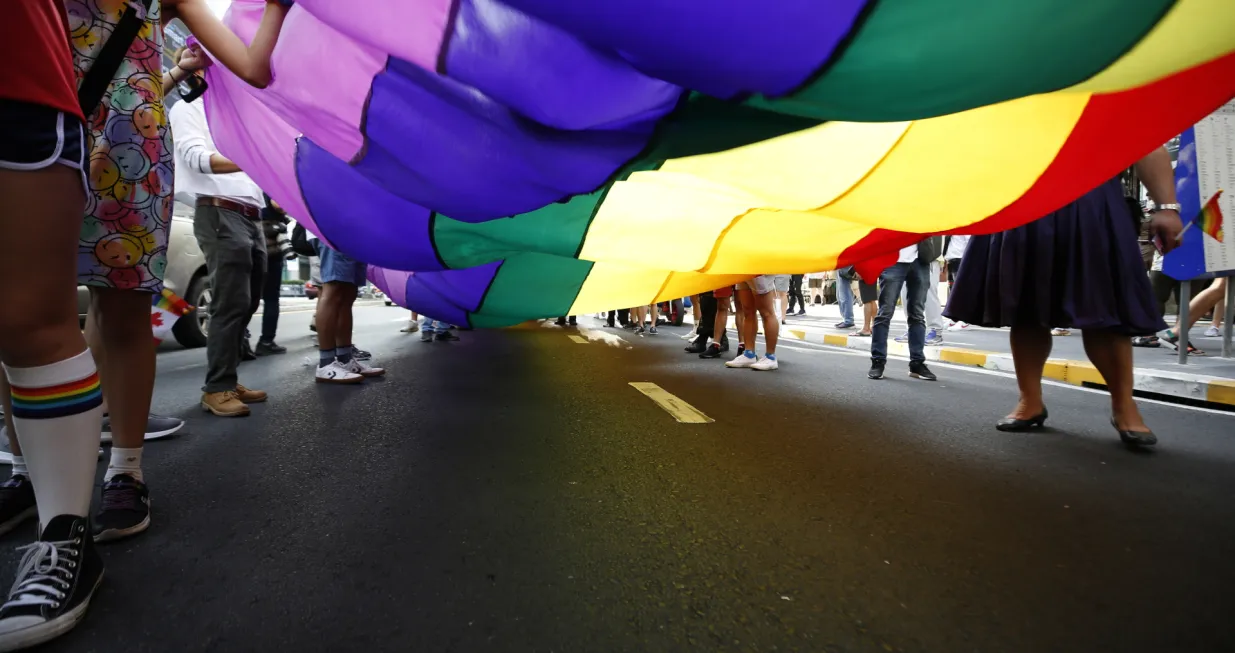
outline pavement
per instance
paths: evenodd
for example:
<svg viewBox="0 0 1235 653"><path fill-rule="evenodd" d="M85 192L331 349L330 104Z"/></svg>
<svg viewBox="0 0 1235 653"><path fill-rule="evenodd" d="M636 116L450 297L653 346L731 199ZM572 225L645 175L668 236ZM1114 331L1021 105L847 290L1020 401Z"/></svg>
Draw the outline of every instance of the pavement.
<svg viewBox="0 0 1235 653"><path fill-rule="evenodd" d="M992 424L1016 403L1015 380L1005 372L936 363L937 384L909 379L904 359L890 360L888 378L870 382L864 354L805 342L782 344L779 372L738 371L682 352L681 328L641 339L583 317L580 327L464 332L459 343L430 343L398 332L408 313L381 306L357 309L355 343L371 351L389 375L358 387L321 386L311 381L308 311L285 314L278 339L292 352L242 364L241 382L272 394L249 418L228 420L205 415L197 405L205 354L164 345L153 409L188 419L187 433L148 444L144 460L155 512L148 533L101 548L109 570L91 611L77 629L42 649L50 653L406 651L431 652L792 651L815 652L1151 652L1235 650L1234 587L1235 414L1147 400L1142 409L1162 441L1154 451L1130 452L1107 424L1107 399L1100 391L1048 383L1049 428L1033 434L997 433ZM11 571L31 533L24 529L0 540L0 564Z"/></svg>
<svg viewBox="0 0 1235 653"><path fill-rule="evenodd" d="M1235 358L1222 358L1221 338L1203 336L1207 322L1194 327L1190 333L1191 344L1206 352L1205 356L1189 356L1187 364L1177 363L1177 350L1164 345L1158 348L1134 348L1134 384L1138 393L1144 396L1173 399L1235 409ZM946 331L942 345L926 347L927 359L1011 372L1015 370L1008 340L1008 329L991 329L972 326L959 331ZM857 329L836 329L832 327L841 320L839 306L810 306L806 316L790 316L782 332L783 337L865 351L869 351L870 339L853 337ZM1072 384L1093 387L1105 387L1103 378L1088 361L1084 351L1080 332L1073 330L1072 335L1053 338L1053 355L1045 370L1045 377ZM904 312L899 310L893 319L892 338L906 331ZM890 351L908 356L907 344L889 342ZM854 312L860 328L862 314L859 306ZM1175 316L1168 316L1167 323L1172 325Z"/></svg>

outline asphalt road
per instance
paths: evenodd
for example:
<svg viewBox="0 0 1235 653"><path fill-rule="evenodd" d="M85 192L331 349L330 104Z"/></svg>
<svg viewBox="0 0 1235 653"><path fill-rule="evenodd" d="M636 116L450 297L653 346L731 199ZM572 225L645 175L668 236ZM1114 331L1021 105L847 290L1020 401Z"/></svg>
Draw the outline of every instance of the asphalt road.
<svg viewBox="0 0 1235 653"><path fill-rule="evenodd" d="M357 310L357 341L389 369L388 378L359 387L327 387L312 383L306 312L285 315L281 339L293 353L242 365L242 383L272 393L250 418L228 421L201 413L196 402L205 364L202 350L161 352L155 410L189 418L190 433L147 445L146 474L152 489L155 525L139 538L105 547L108 576L83 626L44 650L57 652L486 651L538 652L665 651L1026 651L1235 651L1235 415L1149 403L1143 409L1163 442L1154 453L1128 452L1108 425L1104 395L1055 385L1047 390L1052 429L1033 435L1001 434L991 427L1015 402L1014 382L1005 375L937 366L938 384L908 379L903 361L891 361L887 380L868 381L863 356L821 347L786 345L778 373L738 371L685 354L671 331L610 346L558 328L464 333L462 342L425 344L398 331L406 311L371 306ZM684 425L628 383L653 382L716 421ZM4 539L6 572L29 532Z"/></svg>

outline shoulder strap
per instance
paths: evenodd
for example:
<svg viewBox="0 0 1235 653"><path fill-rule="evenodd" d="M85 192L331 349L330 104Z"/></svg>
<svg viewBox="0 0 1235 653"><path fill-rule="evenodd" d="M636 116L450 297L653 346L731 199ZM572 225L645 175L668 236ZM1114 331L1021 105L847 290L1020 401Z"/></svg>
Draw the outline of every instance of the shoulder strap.
<svg viewBox="0 0 1235 653"><path fill-rule="evenodd" d="M92 66L85 74L78 91L80 106L85 117L89 118L101 101L114 76L144 23L145 16L149 14L153 0L133 0L129 3L111 35L101 49ZM141 16L135 6L139 3L144 7Z"/></svg>

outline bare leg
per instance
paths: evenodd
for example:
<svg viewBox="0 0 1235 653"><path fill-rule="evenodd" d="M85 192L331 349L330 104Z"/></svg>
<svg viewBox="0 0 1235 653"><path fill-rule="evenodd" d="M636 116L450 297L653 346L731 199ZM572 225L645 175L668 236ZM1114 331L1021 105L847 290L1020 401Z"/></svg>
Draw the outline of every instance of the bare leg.
<svg viewBox="0 0 1235 653"><path fill-rule="evenodd" d="M10 378L59 375L95 372L77 321L76 288L77 245L85 208L81 172L59 164L37 171L0 170L0 280L0 361L10 369ZM13 410L5 410L10 436L16 433L26 445L16 450L24 452L44 526L56 515L87 516L92 493L102 412L98 406L55 418L13 416ZM72 379L53 379L51 383L67 383ZM6 386L6 409L10 394Z"/></svg>
<svg viewBox="0 0 1235 653"><path fill-rule="evenodd" d="M331 287L330 295L332 304L332 310L335 314L333 332L332 334L337 346L352 345L353 319L352 308L357 296L358 288L354 284L332 282L326 285Z"/></svg>
<svg viewBox="0 0 1235 653"><path fill-rule="evenodd" d="M692 306L692 313L696 326L700 323L701 319L700 296L698 295L693 295L690 297Z"/></svg>
<svg viewBox="0 0 1235 653"><path fill-rule="evenodd" d="M1044 409L1041 382L1045 364L1050 354L1053 343L1050 329L1038 326L1015 326L1011 328L1010 341L1020 395L1017 406L1007 417L1017 419L1030 419L1041 414Z"/></svg>
<svg viewBox="0 0 1235 653"><path fill-rule="evenodd" d="M712 336L713 342L719 346L723 340L727 327L727 323L730 299L726 297L716 299L716 312L714 328Z"/></svg>
<svg viewBox="0 0 1235 653"><path fill-rule="evenodd" d="M1227 279L1224 277L1215 279L1212 284L1193 298L1189 303L1189 322L1184 328L1177 321L1173 331L1177 336L1181 328L1191 329L1197 321L1213 308L1224 298Z"/></svg>
<svg viewBox="0 0 1235 653"><path fill-rule="evenodd" d="M1216 303L1214 310L1214 316L1212 322L1212 327L1217 328L1222 327L1226 304L1225 295Z"/></svg>
<svg viewBox="0 0 1235 653"><path fill-rule="evenodd" d="M327 283L322 285L318 301L318 306L316 318L318 339L318 346L320 351L333 351L337 346L337 336L338 320L334 297L338 284Z"/></svg>
<svg viewBox="0 0 1235 653"><path fill-rule="evenodd" d="M736 332L737 330L739 344L745 344L745 316L741 299L741 291L736 289L732 298Z"/></svg>
<svg viewBox="0 0 1235 653"><path fill-rule="evenodd" d="M1102 375L1111 397L1112 413L1118 429L1142 432L1148 432L1149 428L1145 424L1133 397L1132 351L1130 338L1115 332L1102 330L1087 330L1082 332L1085 349L1090 360Z"/></svg>
<svg viewBox="0 0 1235 653"><path fill-rule="evenodd" d="M872 334L873 321L877 313L877 302L872 301L863 303L863 308L864 324L861 333L868 335Z"/></svg>
<svg viewBox="0 0 1235 653"><path fill-rule="evenodd" d="M105 288L91 288L91 304L86 325L86 337L97 365L110 416L114 446L130 449L143 447L156 371L156 352L150 326L150 311L151 295L143 292Z"/></svg>
<svg viewBox="0 0 1235 653"><path fill-rule="evenodd" d="M742 288L736 292L740 298L740 322L739 331L741 342L745 344L749 350L755 350L758 324L756 313L757 301L753 292L748 288Z"/></svg>
<svg viewBox="0 0 1235 653"><path fill-rule="evenodd" d="M657 326L657 324L659 317L659 305L654 302L649 306L650 316L650 326L653 327Z"/></svg>
<svg viewBox="0 0 1235 653"><path fill-rule="evenodd" d="M768 293L764 295L757 296L758 310L763 322L766 347L766 354L775 355L775 352L779 334L779 325L773 300L773 293ZM785 304L782 304L780 309L784 310ZM783 293L774 293L778 295Z"/></svg>

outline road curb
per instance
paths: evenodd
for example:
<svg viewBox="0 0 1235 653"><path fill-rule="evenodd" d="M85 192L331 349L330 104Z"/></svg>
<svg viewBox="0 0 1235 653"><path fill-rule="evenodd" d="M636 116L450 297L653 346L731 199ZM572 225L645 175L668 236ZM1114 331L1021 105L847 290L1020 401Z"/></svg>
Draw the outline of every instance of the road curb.
<svg viewBox="0 0 1235 653"><path fill-rule="evenodd" d="M1134 390L1170 397L1235 407L1235 381L1218 377L1183 372L1142 368L1134 368ZM944 346L929 346L924 350L927 360L1007 372L1015 372L1015 367L1010 354ZM1044 377L1077 386L1096 385L1105 386L1104 379L1093 365L1085 361L1049 359L1044 368ZM862 351L870 351L870 339L840 334L811 334L802 329L786 328L781 333L790 339ZM908 357L909 353L907 343L888 342L888 354Z"/></svg>

